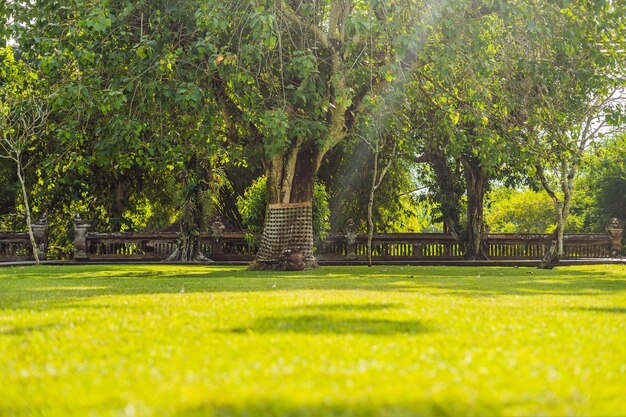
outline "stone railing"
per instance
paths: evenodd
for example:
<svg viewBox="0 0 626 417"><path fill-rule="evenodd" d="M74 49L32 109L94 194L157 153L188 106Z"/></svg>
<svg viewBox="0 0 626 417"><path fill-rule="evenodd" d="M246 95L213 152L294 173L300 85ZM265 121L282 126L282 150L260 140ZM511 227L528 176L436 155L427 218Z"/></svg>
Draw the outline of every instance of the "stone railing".
<svg viewBox="0 0 626 417"><path fill-rule="evenodd" d="M178 232L97 233L89 231L89 225L77 216L75 220L74 259L80 261L162 261L174 252L177 244ZM462 250L451 234L390 233L373 235L373 260L381 262L405 261L463 260ZM489 234L484 243L491 260L540 260L554 243L554 236L549 234ZM223 225L216 221L211 228L211 232L201 234L202 253L214 261L253 261L259 245L242 232L225 232ZM565 236L565 259L621 257L621 235L623 230L616 220L607 227L607 234L570 234ZM330 234L323 240L316 242L316 257L321 261L336 262L367 261L367 235L349 231L342 234ZM0 232L0 262L33 260L28 234L24 232L18 233ZM41 260L46 258L47 242L47 225L45 219L32 225Z"/></svg>
<svg viewBox="0 0 626 417"><path fill-rule="evenodd" d="M31 242L27 232L0 232L0 262L30 261L34 259ZM47 255L47 222L45 216L42 219L32 224L33 233L37 247L37 253L40 260L45 260Z"/></svg>
<svg viewBox="0 0 626 417"><path fill-rule="evenodd" d="M89 224L76 217L75 222L75 239L74 260L83 260L111 261L118 260L162 261L172 254L177 247L178 232L143 232L121 233L105 233L89 232ZM253 259L258 248L256 244L249 242L244 233L234 233L224 232L221 224L213 223L211 233L201 233L201 241L202 253L207 257L216 261L249 261Z"/></svg>
<svg viewBox="0 0 626 417"><path fill-rule="evenodd" d="M372 244L372 260L386 261L401 260L458 260L463 258L463 253L459 245L452 235L431 233L427 234L399 233L373 235ZM553 235L547 234L489 234L485 241L488 255L490 259L512 260L529 259L541 259L549 249L554 239ZM320 260L367 260L367 235L359 234L350 239L345 235L332 234L323 241L319 242L316 254ZM611 258L611 239L606 234L577 234L564 237L565 257L570 259L583 258Z"/></svg>
<svg viewBox="0 0 626 417"><path fill-rule="evenodd" d="M103 233L90 233L77 228L75 259L104 261L127 260L159 261L164 260L175 250L178 236L177 232ZM462 250L452 235L432 233L426 234L406 233L374 234L372 247L373 251L372 258L376 261L398 261L459 260L463 259ZM547 234L490 234L484 241L491 260L539 260L545 255L553 243L555 236ZM231 233L215 230L201 235L202 251L205 256L216 261L252 261L258 249L257 244L249 241L244 233ZM348 233L346 234L330 234L323 240L317 241L315 256L321 261L336 262L363 261L367 260L367 236L363 234ZM611 252L613 243L607 234L577 234L565 236L565 258L570 259L595 258L609 258L617 255Z"/></svg>

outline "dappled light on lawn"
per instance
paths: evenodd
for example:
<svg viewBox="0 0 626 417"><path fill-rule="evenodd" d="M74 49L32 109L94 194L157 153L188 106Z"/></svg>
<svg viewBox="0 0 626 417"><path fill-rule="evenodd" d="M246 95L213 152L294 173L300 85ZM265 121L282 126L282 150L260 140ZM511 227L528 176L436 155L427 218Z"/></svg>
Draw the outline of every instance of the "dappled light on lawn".
<svg viewBox="0 0 626 417"><path fill-rule="evenodd" d="M7 268L0 270L0 341L0 415L93 416L229 416L252 415L299 416L526 415L623 415L626 411L621 400L626 384L626 346L623 342L626 326L626 269L622 265L558 268L549 272L526 268L386 267L329 267L301 272L252 272L232 267L172 266L92 266L78 267Z"/></svg>

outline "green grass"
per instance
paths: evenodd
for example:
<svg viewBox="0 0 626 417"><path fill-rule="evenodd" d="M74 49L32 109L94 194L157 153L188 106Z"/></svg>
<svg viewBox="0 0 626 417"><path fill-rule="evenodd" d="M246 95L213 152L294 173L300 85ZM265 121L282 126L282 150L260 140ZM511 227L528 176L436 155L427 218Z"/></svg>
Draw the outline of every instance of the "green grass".
<svg viewBox="0 0 626 417"><path fill-rule="evenodd" d="M329 267L302 273L263 273L223 267L117 266L0 268L0 416L264 416L545 415L626 415L626 267L620 265L561 268L552 271L518 268L388 267Z"/></svg>

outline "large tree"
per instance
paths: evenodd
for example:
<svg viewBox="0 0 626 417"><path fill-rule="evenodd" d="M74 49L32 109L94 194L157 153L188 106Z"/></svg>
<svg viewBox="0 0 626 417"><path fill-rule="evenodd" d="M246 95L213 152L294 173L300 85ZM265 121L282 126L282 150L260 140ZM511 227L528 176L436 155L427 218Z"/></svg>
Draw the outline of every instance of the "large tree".
<svg viewBox="0 0 626 417"><path fill-rule="evenodd" d="M42 3L15 2L11 6L14 16L19 17L14 36L25 58L37 63L47 78L58 84L59 92L53 100L56 134L48 139L61 151L43 164L42 182L54 186L43 188L48 200L41 203L56 207L65 206L88 211L91 217L113 222L113 230L132 227L137 205L154 198L178 208L181 230L181 246L175 256L179 261L201 258L199 240L200 232L208 224L207 194L214 192L213 164L223 159L223 122L220 111L215 107L212 78L207 76L197 48L198 39L193 10L199 3L193 0L128 2L115 0L106 2L94 1L80 2L60 0Z"/></svg>
<svg viewBox="0 0 626 417"><path fill-rule="evenodd" d="M0 158L8 160L14 163L16 175L18 179L21 193L21 200L24 206L27 228L35 263L39 264L38 248L33 233L31 214L31 207L26 175L28 168L32 161L29 157L30 151L42 137L46 131L49 112L46 97L42 94L45 89L38 76L25 62L15 60L12 49L7 47L0 49Z"/></svg>
<svg viewBox="0 0 626 417"><path fill-rule="evenodd" d="M536 10L526 10L526 18L541 22L541 25L534 25L525 33L518 33L523 53L520 57L520 77L527 86L527 123L523 130L522 143L533 161L531 173L542 185L553 201L556 220L556 245L543 266L552 267L564 254L564 232L572 202L575 181L587 150L605 135L611 135L624 129L624 108L626 81L626 39L624 32L626 5L622 2L600 2L579 0L570 2L563 6L550 4Z"/></svg>
<svg viewBox="0 0 626 417"><path fill-rule="evenodd" d="M484 242L483 204L491 180L507 178L521 159L516 151L514 138L520 121L512 116L517 105L517 91L509 88L515 76L516 67L510 56L514 53L514 35L508 30L506 17L496 4L489 6L475 1L461 1L446 8L420 54L425 63L414 72L409 87L409 95L413 104L409 116L415 122L412 135L416 151L415 161L428 164L425 177L439 206L446 227L459 241L465 257L473 259L484 259L488 256ZM464 196L466 211L462 212Z"/></svg>
<svg viewBox="0 0 626 417"><path fill-rule="evenodd" d="M397 59L417 37L418 2L408 2L401 7L392 1L373 2L341 0L329 0L321 2L289 1L214 2L199 9L198 15L199 25L208 32L203 44L209 64L222 82L220 98L229 114L236 114L252 126L251 130L256 132L249 144L262 152L268 181L269 207L257 265L264 267L278 264L285 250L302 249L309 264L314 265L310 211L313 187L322 160L329 150L344 140L353 129L359 116L370 107L372 97L382 92L401 67Z"/></svg>

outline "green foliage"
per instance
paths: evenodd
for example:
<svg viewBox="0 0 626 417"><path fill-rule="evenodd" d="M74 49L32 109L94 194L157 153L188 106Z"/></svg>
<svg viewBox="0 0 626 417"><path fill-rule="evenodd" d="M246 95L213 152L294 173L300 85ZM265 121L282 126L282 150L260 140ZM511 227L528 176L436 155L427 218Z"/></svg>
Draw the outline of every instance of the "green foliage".
<svg viewBox="0 0 626 417"><path fill-rule="evenodd" d="M416 212L430 216L429 210L407 196L415 188L413 159L423 157L431 167L421 170L420 184L427 184L443 216L463 225L463 199L469 203L467 173L478 172L483 180L519 184L520 178L537 176L537 160L543 164L550 180L562 173L562 162L575 168L583 158L574 139L584 132L582 119L600 108L597 100L624 83L624 2L579 0L566 2L498 1L318 1L314 2L158 0L148 1L55 0L43 2L10 1L0 3L0 39L14 38L14 48L0 48L0 112L8 109L6 96L28 83L49 97L54 112L47 134L25 147L32 164L29 179L36 211L47 211L52 223L65 224L75 211L82 211L98 230L105 230L113 218L125 229L162 226L181 212L180 188L191 189L205 179L186 168L193 158L205 159L212 167L230 165L249 172L231 180L234 190L219 210L234 212L234 200L267 163L267 157L283 155L303 143L321 154L359 133L357 127L375 117L380 103L391 102L385 110L400 120L392 130L394 139L413 144L415 153L402 149L408 159L394 164L377 195L376 221L381 231L431 229ZM570 230L602 229L609 216L624 219L623 156L623 141L590 163L589 173L580 183L585 191L572 208L575 218ZM352 142L336 153L320 175L333 197L333 228L341 229L346 218L363 219L370 163L360 163L359 149ZM492 227L501 230L542 229L523 219L521 209L527 196L505 197ZM0 166L0 208L16 211L12 180ZM624 126L624 103L604 107L607 125ZM263 208L245 206L251 228L261 228ZM206 194L198 193L193 198L207 200ZM60 235L69 235L69 228L61 228ZM316 217L327 219L324 209ZM67 248L67 239L56 243Z"/></svg>
<svg viewBox="0 0 626 417"><path fill-rule="evenodd" d="M348 218L353 220L359 231L364 232L366 228L367 214L367 204L371 182L371 173L373 169L373 161L371 148L367 143L359 138L349 138L329 153L327 162L320 167L319 177L327 185L330 195L331 231L343 231ZM441 225L434 220L438 214L431 199L417 196L415 190L419 188L415 177L416 171L411 163L401 158L395 158L376 195L373 217L378 232L420 232L441 230ZM392 131L391 135L398 135L402 132Z"/></svg>
<svg viewBox="0 0 626 417"><path fill-rule="evenodd" d="M296 274L258 273L231 267L183 266L87 266L0 268L0 378L2 385L0 408L7 417L46 416L50 417L99 416L212 416L340 417L408 416L549 415L624 416L622 365L626 362L624 267L617 265L586 266L543 271L528 268L398 267L330 267Z"/></svg>
<svg viewBox="0 0 626 417"><path fill-rule="evenodd" d="M200 57L196 45L193 9L199 4L191 0L136 2L117 1L76 3L62 0L35 6L24 3L11 3L12 13L16 21L13 33L23 58L37 64L41 75L58 87L52 101L55 113L53 132L47 137L38 172L38 183L35 192L37 206L60 219L73 210L80 210L85 218L92 221L95 230L134 230L145 227L165 227L183 205L178 197L179 186L172 183L172 177L185 182L184 188L193 183L201 182L204 178L188 178L195 174L186 168L191 159L204 158L208 164L219 164L228 159L228 153L223 145L222 120L214 105L211 79L198 71ZM203 201L196 201L195 206L203 206Z"/></svg>
<svg viewBox="0 0 626 417"><path fill-rule="evenodd" d="M499 188L492 191L488 196L489 204L485 214L485 221L493 233L552 233L556 226L556 217L553 201L545 191L536 191L528 189L519 190ZM572 214L569 216L566 231L572 233L586 232L586 216L582 207L583 202L576 197L573 203Z"/></svg>
<svg viewBox="0 0 626 417"><path fill-rule="evenodd" d="M16 219L8 215L15 212L18 196L19 187L14 168L8 160L0 159L0 230L13 230L15 221Z"/></svg>
<svg viewBox="0 0 626 417"><path fill-rule="evenodd" d="M313 189L312 212L313 230L314 236L323 239L330 228L330 224L329 220L330 216L329 201L330 196L329 195L324 184L320 182L315 182Z"/></svg>
<svg viewBox="0 0 626 417"><path fill-rule="evenodd" d="M255 180L252 184L237 201L237 206L241 215L244 227L253 233L262 233L267 204L267 180L264 175ZM314 236L324 238L330 226L329 221L330 214L329 203L329 196L323 183L316 182L314 186L313 195L313 228Z"/></svg>
<svg viewBox="0 0 626 417"><path fill-rule="evenodd" d="M245 190L244 195L239 197L237 201L237 206L242 218L243 225L252 233L259 233L262 231L264 222L267 203L267 181L265 175L257 179Z"/></svg>
<svg viewBox="0 0 626 417"><path fill-rule="evenodd" d="M589 206L588 213L592 230L601 233L610 222L612 218L618 218L623 224L626 220L626 135L622 134L605 142L586 158L581 177L577 183L581 193L587 197Z"/></svg>
<svg viewBox="0 0 626 417"><path fill-rule="evenodd" d="M376 210L379 220L376 231L381 234L385 232L392 233L397 232L418 233L441 232L442 228L442 224L435 221L436 213L436 206L427 198L415 198L407 194L399 195L397 200L393 206L388 205L376 208Z"/></svg>

